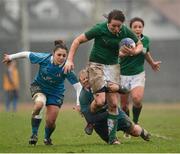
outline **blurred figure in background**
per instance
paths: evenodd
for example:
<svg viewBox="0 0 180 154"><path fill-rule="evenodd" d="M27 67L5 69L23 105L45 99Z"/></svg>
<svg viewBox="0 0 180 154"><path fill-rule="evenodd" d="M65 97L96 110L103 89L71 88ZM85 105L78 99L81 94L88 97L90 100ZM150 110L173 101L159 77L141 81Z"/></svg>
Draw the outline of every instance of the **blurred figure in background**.
<svg viewBox="0 0 180 154"><path fill-rule="evenodd" d="M16 66L16 62L15 61L11 61L7 63L7 69L3 76L3 88L5 92L5 103L6 111L10 111L10 110L11 104L13 108L12 109L15 113L17 110L18 93L19 85L19 74L18 70Z"/></svg>

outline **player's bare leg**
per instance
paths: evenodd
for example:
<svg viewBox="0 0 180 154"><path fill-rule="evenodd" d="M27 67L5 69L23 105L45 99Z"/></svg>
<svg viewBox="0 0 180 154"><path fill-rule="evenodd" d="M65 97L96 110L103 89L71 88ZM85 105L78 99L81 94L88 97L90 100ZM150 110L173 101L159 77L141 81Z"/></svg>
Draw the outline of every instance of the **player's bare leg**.
<svg viewBox="0 0 180 154"><path fill-rule="evenodd" d="M34 104L32 114L31 122L32 130L32 134L29 140L29 144L33 145L37 145L36 144L38 140L38 131L42 118L42 116L44 109L46 101L46 98L44 94L40 93L36 93L33 98L34 102Z"/></svg>
<svg viewBox="0 0 180 154"><path fill-rule="evenodd" d="M46 116L46 122L45 131L44 144L47 145L52 145L52 143L51 136L55 129L56 125L55 123L59 112L59 107L57 106L52 105L48 105L47 107Z"/></svg>

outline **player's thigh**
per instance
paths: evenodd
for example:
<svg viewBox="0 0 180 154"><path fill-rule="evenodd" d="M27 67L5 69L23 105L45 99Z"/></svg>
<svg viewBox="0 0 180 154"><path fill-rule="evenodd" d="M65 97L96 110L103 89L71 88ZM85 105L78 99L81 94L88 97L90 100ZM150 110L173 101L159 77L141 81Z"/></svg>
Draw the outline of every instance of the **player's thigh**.
<svg viewBox="0 0 180 154"><path fill-rule="evenodd" d="M121 94L120 97L120 102L121 108L124 108L128 106L129 104L129 94Z"/></svg>
<svg viewBox="0 0 180 154"><path fill-rule="evenodd" d="M136 87L131 90L131 94L133 102L141 102L143 98L144 94L144 87L142 86L138 86Z"/></svg>
<svg viewBox="0 0 180 154"><path fill-rule="evenodd" d="M108 105L113 107L117 107L119 102L119 93L113 92L115 93L106 93L106 97Z"/></svg>
<svg viewBox="0 0 180 154"><path fill-rule="evenodd" d="M90 62L88 68L88 73L89 83L92 89L93 93L95 93L104 87L105 87L106 83L104 79L104 66L105 65L101 64Z"/></svg>
<svg viewBox="0 0 180 154"><path fill-rule="evenodd" d="M120 81L120 75L119 77L120 73L120 65L118 64L114 64L116 65L105 65L104 68L104 73L106 82L109 82L119 85Z"/></svg>
<svg viewBox="0 0 180 154"><path fill-rule="evenodd" d="M105 92L98 92L100 93L96 93L93 95L96 103L97 103L98 106L103 106L105 102L106 94Z"/></svg>

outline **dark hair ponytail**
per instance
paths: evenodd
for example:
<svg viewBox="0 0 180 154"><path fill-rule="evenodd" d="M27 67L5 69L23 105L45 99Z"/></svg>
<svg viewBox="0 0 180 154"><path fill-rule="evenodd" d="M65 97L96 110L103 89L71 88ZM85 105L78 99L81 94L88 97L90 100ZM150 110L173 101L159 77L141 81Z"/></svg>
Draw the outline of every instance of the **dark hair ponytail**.
<svg viewBox="0 0 180 154"><path fill-rule="evenodd" d="M112 19L122 21L120 22L124 22L125 21L125 17L124 13L120 10L115 10L117 9L113 10L107 15L108 14L103 14L103 15L106 19L107 17L108 23L110 23Z"/></svg>
<svg viewBox="0 0 180 154"><path fill-rule="evenodd" d="M67 49L65 42L62 40L55 40L54 43L55 47L53 51L54 53L57 49L61 48L59 49L66 49L64 50L68 51L68 47Z"/></svg>

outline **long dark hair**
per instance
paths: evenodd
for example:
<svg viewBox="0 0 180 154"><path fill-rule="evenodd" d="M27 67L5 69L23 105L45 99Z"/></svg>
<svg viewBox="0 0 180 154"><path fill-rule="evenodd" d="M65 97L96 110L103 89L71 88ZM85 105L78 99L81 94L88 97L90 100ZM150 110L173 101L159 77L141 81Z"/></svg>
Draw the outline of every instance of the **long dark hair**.
<svg viewBox="0 0 180 154"><path fill-rule="evenodd" d="M57 49L58 51L59 47L61 49L65 49L68 53L68 49L64 41L62 40L55 40L54 43L55 47L53 51L55 53Z"/></svg>

